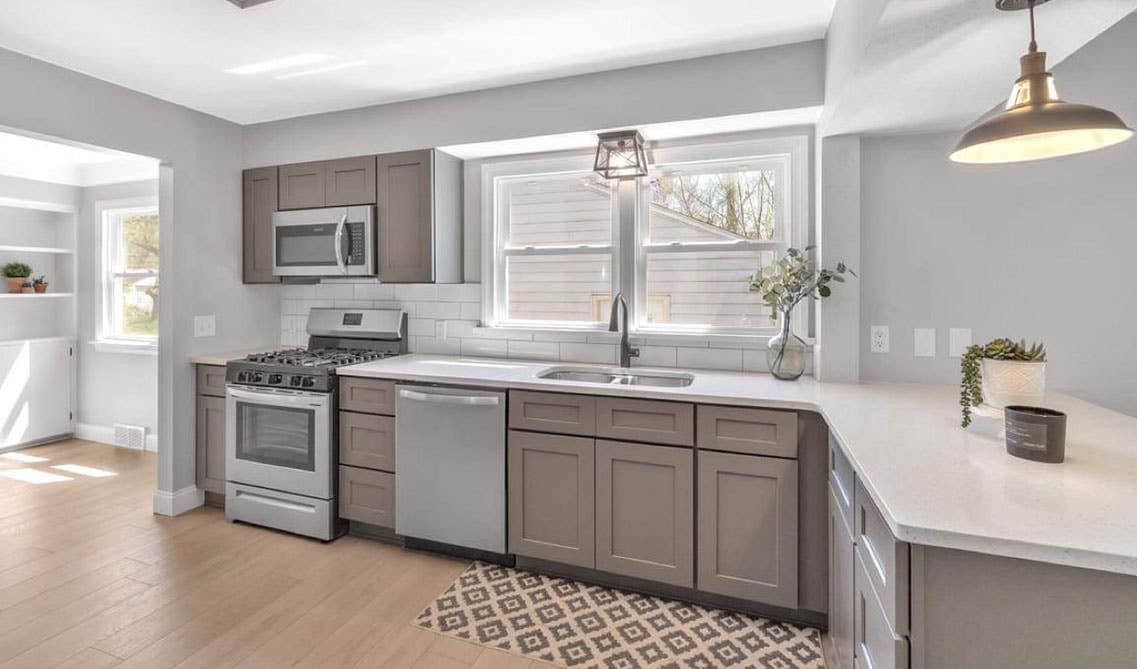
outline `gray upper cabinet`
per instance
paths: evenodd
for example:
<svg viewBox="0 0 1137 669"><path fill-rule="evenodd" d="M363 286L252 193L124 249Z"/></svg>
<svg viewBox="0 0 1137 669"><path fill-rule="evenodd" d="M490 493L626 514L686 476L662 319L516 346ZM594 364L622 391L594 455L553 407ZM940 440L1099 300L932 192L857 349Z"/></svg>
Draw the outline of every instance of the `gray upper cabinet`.
<svg viewBox="0 0 1137 669"><path fill-rule="evenodd" d="M691 588L694 583L694 546L693 451L689 449L598 440L596 444L596 568L604 571Z"/></svg>
<svg viewBox="0 0 1137 669"><path fill-rule="evenodd" d="M698 455L698 563L697 588L704 591L757 601L787 608L796 608L798 604L798 466L795 460L700 451Z"/></svg>
<svg viewBox="0 0 1137 669"><path fill-rule="evenodd" d="M278 188L277 167L267 167L245 170L243 176L243 283L277 283L281 280L273 275L272 236L272 213L277 210Z"/></svg>
<svg viewBox="0 0 1137 669"><path fill-rule="evenodd" d="M434 149L379 155L376 168L379 230L378 274L380 282L395 283L452 283L462 281L461 161Z"/></svg>
<svg viewBox="0 0 1137 669"><path fill-rule="evenodd" d="M345 206L375 204L376 200L376 156L362 156L328 161L325 168L326 187L325 198L325 206Z"/></svg>
<svg viewBox="0 0 1137 669"><path fill-rule="evenodd" d="M324 207L326 202L327 161L319 161L280 166L278 171L279 185L279 195L278 206L280 210Z"/></svg>
<svg viewBox="0 0 1137 669"><path fill-rule="evenodd" d="M515 554L589 568L595 567L595 443L591 438L522 432L510 430L508 436L508 535L509 551Z"/></svg>

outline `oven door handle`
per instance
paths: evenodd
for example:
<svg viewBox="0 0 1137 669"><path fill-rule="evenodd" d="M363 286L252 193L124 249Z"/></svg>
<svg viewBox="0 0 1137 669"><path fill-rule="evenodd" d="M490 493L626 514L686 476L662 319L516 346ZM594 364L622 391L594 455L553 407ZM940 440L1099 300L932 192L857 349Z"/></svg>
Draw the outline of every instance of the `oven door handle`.
<svg viewBox="0 0 1137 669"><path fill-rule="evenodd" d="M328 400L327 396L312 394L288 394L271 391L249 391L228 387L226 393L236 399L266 405L302 406L318 408L327 405Z"/></svg>
<svg viewBox="0 0 1137 669"><path fill-rule="evenodd" d="M435 394L403 389L399 391L400 396L408 400L441 404L476 406L497 406L501 399L497 396L468 396Z"/></svg>
<svg viewBox="0 0 1137 669"><path fill-rule="evenodd" d="M334 237L335 255L336 261L341 274L348 274L345 260L343 259L342 242L346 223L349 214L345 211L341 219L337 225Z"/></svg>

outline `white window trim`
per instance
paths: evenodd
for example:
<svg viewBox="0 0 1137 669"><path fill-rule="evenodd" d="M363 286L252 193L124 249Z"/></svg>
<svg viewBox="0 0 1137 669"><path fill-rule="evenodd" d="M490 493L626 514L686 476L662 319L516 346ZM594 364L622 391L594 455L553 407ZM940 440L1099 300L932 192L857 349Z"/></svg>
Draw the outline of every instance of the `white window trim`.
<svg viewBox="0 0 1137 669"><path fill-rule="evenodd" d="M112 264L111 251L108 241L110 214L125 211L143 211L156 210L159 205L158 198L151 196L96 201L95 206L99 223L98 236L99 258L96 270L96 291L94 308L95 338L91 343L96 351L103 352L156 355L158 351L158 337L126 336L108 334L111 330L108 320L107 300L109 283L108 278L109 268Z"/></svg>
<svg viewBox="0 0 1137 669"><path fill-rule="evenodd" d="M782 157L789 159L790 185L782 195L786 222L782 229L788 238L772 241L734 242L726 244L699 244L700 249L711 250L784 249L789 246L801 248L809 244L811 220L812 128L793 128L779 134L768 132L744 133L725 138L689 138L651 144L651 165L663 167L705 162L743 162ZM607 332L607 326L589 323L578 325L561 322L503 322L497 316L504 313L505 252L500 231L504 220L496 206L500 194L498 185L503 178L590 171L595 153L589 152L567 152L487 159L481 166L482 275L482 328L502 333L542 334ZM768 337L776 331L776 321L767 327L744 329L646 324L646 249L638 242L641 229L646 223L646 188L638 188L635 180L620 181L613 232L613 288L625 294L633 311L630 320L631 333L647 341L665 338L733 346L757 337ZM810 344L808 319L811 301L804 299L795 311L793 330ZM654 252L668 252L662 247Z"/></svg>

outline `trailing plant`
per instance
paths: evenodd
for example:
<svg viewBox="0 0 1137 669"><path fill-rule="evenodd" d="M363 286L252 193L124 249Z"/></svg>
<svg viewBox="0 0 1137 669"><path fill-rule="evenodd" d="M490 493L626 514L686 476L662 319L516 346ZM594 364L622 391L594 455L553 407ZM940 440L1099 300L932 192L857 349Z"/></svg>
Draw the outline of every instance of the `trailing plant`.
<svg viewBox="0 0 1137 669"><path fill-rule="evenodd" d="M969 346L963 356L961 364L962 381L961 386L962 427L968 427L971 422L972 407L977 406L983 402L981 387L981 361L985 359L1030 362L1045 362L1046 358L1045 346L1037 342L1028 346L1025 340L1019 342L1006 338L998 338L982 346L976 345Z"/></svg>
<svg viewBox="0 0 1137 669"><path fill-rule="evenodd" d="M830 297L831 291L830 282L843 283L845 274L856 276L854 271L840 261L833 270L816 268L811 256L815 247L810 246L802 250L791 247L773 263L762 267L751 277L749 291L759 293L764 304L772 309L772 316L790 311L802 300L808 297L815 299Z"/></svg>
<svg viewBox="0 0 1137 669"><path fill-rule="evenodd" d="M32 272L31 267L26 264L17 262L12 262L4 265L3 269L4 275L9 278L26 278L30 276Z"/></svg>

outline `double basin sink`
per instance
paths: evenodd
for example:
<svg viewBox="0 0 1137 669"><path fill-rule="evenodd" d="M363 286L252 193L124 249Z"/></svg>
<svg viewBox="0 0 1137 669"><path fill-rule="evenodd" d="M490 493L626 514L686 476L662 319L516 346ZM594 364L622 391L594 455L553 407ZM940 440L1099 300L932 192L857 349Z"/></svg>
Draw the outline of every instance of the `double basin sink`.
<svg viewBox="0 0 1137 669"><path fill-rule="evenodd" d="M634 372L622 368L606 369L563 367L554 367L539 373L537 378L603 385L620 385L658 387L685 387L691 385L694 377L688 374L676 373L672 374L656 372L644 373Z"/></svg>

